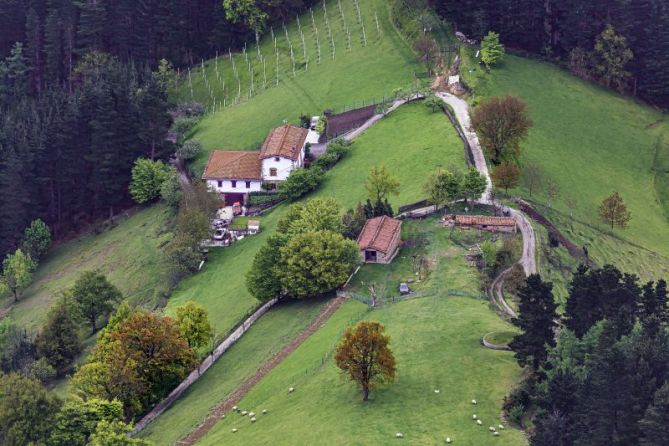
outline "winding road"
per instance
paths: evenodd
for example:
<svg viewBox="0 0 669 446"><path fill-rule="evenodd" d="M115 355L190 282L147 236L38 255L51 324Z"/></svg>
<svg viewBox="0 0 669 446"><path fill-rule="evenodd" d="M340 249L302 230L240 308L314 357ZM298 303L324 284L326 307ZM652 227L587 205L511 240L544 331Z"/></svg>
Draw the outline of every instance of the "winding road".
<svg viewBox="0 0 669 446"><path fill-rule="evenodd" d="M492 198L492 182L483 151L480 143L471 123L469 108L467 102L449 93L439 92L435 94L452 108L470 146L473 154L476 169L487 178L487 188L478 202L489 205L493 204L499 206L515 219L523 238L523 252L518 262L522 265L526 275L536 273L536 240L533 228L526 216L519 211L504 205ZM504 298L503 291L503 280L512 268L509 268L496 277L489 290L490 297L500 310L512 317L517 317L516 313L508 304Z"/></svg>

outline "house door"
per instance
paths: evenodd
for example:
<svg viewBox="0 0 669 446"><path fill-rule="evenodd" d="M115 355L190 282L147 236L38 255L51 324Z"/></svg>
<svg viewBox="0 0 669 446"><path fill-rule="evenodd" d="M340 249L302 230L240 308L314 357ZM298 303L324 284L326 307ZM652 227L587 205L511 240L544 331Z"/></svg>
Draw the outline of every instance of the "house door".
<svg viewBox="0 0 669 446"><path fill-rule="evenodd" d="M377 252L373 250L366 250L365 253L365 261L368 262L376 262L377 260Z"/></svg>

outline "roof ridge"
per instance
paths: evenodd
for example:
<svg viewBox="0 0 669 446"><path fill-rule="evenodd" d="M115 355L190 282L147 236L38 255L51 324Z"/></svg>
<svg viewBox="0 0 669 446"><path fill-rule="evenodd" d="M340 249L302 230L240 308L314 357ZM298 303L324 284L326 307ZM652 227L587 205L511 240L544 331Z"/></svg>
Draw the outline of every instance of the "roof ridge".
<svg viewBox="0 0 669 446"><path fill-rule="evenodd" d="M374 246L376 244L376 240L384 224L386 217L385 215L384 215L380 217L380 222L376 229L374 234L369 243L370 246Z"/></svg>

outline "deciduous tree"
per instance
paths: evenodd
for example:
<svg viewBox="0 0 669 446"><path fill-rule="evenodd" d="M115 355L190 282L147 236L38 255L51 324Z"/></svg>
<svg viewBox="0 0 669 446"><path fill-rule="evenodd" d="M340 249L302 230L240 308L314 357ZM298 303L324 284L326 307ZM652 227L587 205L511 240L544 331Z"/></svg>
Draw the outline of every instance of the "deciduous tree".
<svg viewBox="0 0 669 446"><path fill-rule="evenodd" d="M32 444L43 444L48 437L61 402L53 393L49 392L37 381L23 377L17 374L0 375L0 444L8 446L22 446Z"/></svg>
<svg viewBox="0 0 669 446"><path fill-rule="evenodd" d="M599 208L599 214L602 220L611 225L611 230L616 226L622 228L626 228L631 218L631 214L628 210L622 198L617 191L614 192L608 197L603 200Z"/></svg>
<svg viewBox="0 0 669 446"><path fill-rule="evenodd" d="M599 77L601 82L608 88L614 88L619 91L623 91L627 86L631 73L626 70L626 66L633 58L633 52L628 48L626 38L616 33L613 27L609 24L603 32L597 37L594 48L594 52L596 59L595 70Z"/></svg>
<svg viewBox="0 0 669 446"><path fill-rule="evenodd" d="M449 171L439 169L429 176L424 186L424 190L428 195L428 199L430 203L438 207L443 206L455 200L461 191L461 184L458 177Z"/></svg>
<svg viewBox="0 0 669 446"><path fill-rule="evenodd" d="M468 169L463 178L460 192L466 203L467 201L479 199L485 191L487 185L487 181L484 175L483 175L475 168L472 167Z"/></svg>
<svg viewBox="0 0 669 446"><path fill-rule="evenodd" d="M505 193L509 194L507 189L515 187L518 185L520 174L519 168L513 163L504 161L494 169L492 175L492 180L497 187L505 188Z"/></svg>
<svg viewBox="0 0 669 446"><path fill-rule="evenodd" d="M435 95L429 95L423 102L426 107L430 108L433 113L440 110L444 110L443 109L445 105L442 99L438 97Z"/></svg>
<svg viewBox="0 0 669 446"><path fill-rule="evenodd" d="M28 254L24 253L21 249L17 249L14 254L8 254L3 261L3 267L2 276L0 276L0 288L5 287L13 296L17 303L23 290L29 286L32 281L34 269L37 267L35 263Z"/></svg>
<svg viewBox="0 0 669 446"><path fill-rule="evenodd" d="M316 231L297 235L290 239L286 245L281 248L280 270L278 272L283 289L290 295L299 298L318 295L332 290L346 281L348 276L359 261L359 251L356 243L333 231Z"/></svg>
<svg viewBox="0 0 669 446"><path fill-rule="evenodd" d="M48 226L40 219L36 219L31 222L30 226L25 229L22 244L22 248L34 261L38 262L48 250L51 244L51 232Z"/></svg>
<svg viewBox="0 0 669 446"><path fill-rule="evenodd" d="M276 236L270 236L266 244L258 251L254 257L253 263L250 269L246 274L246 286L250 293L257 299L263 301L267 301L281 296L282 292L281 282L279 276L281 256L280 249L285 244L285 240Z"/></svg>
<svg viewBox="0 0 669 446"><path fill-rule="evenodd" d="M168 172L167 168L163 162L159 160L155 161L140 158L136 160L132 172L132 180L129 187L132 196L135 201L140 204L152 201L160 196L162 184L166 180Z"/></svg>
<svg viewBox="0 0 669 446"><path fill-rule="evenodd" d="M383 202L390 195L398 195L400 188L400 179L390 173L385 164L381 164L380 166L373 166L369 171L365 186L368 196L374 203Z"/></svg>
<svg viewBox="0 0 669 446"><path fill-rule="evenodd" d="M97 321L100 316L104 316L110 313L116 304L122 300L122 293L112 284L107 280L106 276L99 271L84 271L78 278L70 291L75 301L78 303L83 315L89 322L93 331L97 330Z"/></svg>
<svg viewBox="0 0 669 446"><path fill-rule="evenodd" d="M50 365L59 373L64 372L72 363L76 357L82 350L82 345L79 336L79 326L76 315L74 315L72 305L68 304L64 299L60 299L50 310L46 321L35 341L38 355L47 360Z"/></svg>
<svg viewBox="0 0 669 446"><path fill-rule="evenodd" d="M543 180L543 171L542 167L538 163L530 162L525 165L522 170L521 174L521 178L523 183L528 190L530 197L531 197L534 191L541 187Z"/></svg>
<svg viewBox="0 0 669 446"><path fill-rule="evenodd" d="M515 97L508 96L504 97L493 97L481 103L476 109L472 118L472 123L484 147L488 152L494 164L499 164L503 158L516 157L520 154L520 142L525 139L532 125L532 121L527 115L525 102Z"/></svg>
<svg viewBox="0 0 669 446"><path fill-rule="evenodd" d="M195 158L202 150L202 145L199 140L193 139L189 139L182 144L177 151L177 157L183 160L189 160Z"/></svg>
<svg viewBox="0 0 669 446"><path fill-rule="evenodd" d="M195 350L207 345L213 338L213 329L208 317L208 314L205 308L191 301L176 309L176 324L180 331L182 336L187 342L189 347Z"/></svg>
<svg viewBox="0 0 669 446"><path fill-rule="evenodd" d="M434 39L429 36L424 34L417 38L414 44L414 48L420 61L425 64L428 74L432 74L436 64L439 51L437 44Z"/></svg>
<svg viewBox="0 0 669 446"><path fill-rule="evenodd" d="M98 398L91 398L85 401L75 396L69 398L60 409L55 417L53 429L47 443L51 446L87 446L90 437L96 430L96 426L103 421L111 422L123 420L123 404L117 400L109 401Z"/></svg>
<svg viewBox="0 0 669 446"><path fill-rule="evenodd" d="M500 43L499 34L491 31L482 39L480 54L482 63L483 62L487 69L499 63L503 59L505 52L504 46Z"/></svg>
<svg viewBox="0 0 669 446"><path fill-rule="evenodd" d="M389 347L390 338L384 332L384 326L378 322L372 321L362 321L353 328L347 328L335 352L335 361L337 366L354 381L360 385L364 401L368 401L370 390L374 389L379 382L391 382L395 379L396 365L394 356Z"/></svg>

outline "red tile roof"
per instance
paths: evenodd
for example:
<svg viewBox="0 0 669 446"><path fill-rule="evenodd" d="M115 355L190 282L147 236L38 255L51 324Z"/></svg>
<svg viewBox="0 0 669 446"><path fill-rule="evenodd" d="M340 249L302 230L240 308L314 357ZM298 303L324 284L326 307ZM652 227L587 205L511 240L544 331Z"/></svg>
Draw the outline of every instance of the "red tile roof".
<svg viewBox="0 0 669 446"><path fill-rule="evenodd" d="M401 229L401 221L395 219L387 216L377 217L367 220L357 241L358 245L361 250L371 249L388 254L393 249L392 242Z"/></svg>
<svg viewBox="0 0 669 446"><path fill-rule="evenodd" d="M487 216L465 215L456 215L455 220L456 224L468 226L471 225L499 226L516 226L516 220L512 217L499 217Z"/></svg>
<svg viewBox="0 0 669 446"><path fill-rule="evenodd" d="M260 159L268 158L278 156L288 158L292 160L297 160L307 137L308 133L307 129L290 125L284 125L280 127L272 129L261 147Z"/></svg>
<svg viewBox="0 0 669 446"><path fill-rule="evenodd" d="M202 179L241 179L260 180L262 171L261 162L257 151L236 151L215 150L211 154L204 173Z"/></svg>

